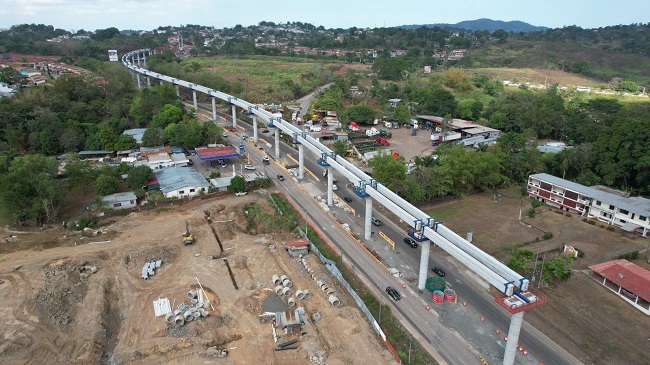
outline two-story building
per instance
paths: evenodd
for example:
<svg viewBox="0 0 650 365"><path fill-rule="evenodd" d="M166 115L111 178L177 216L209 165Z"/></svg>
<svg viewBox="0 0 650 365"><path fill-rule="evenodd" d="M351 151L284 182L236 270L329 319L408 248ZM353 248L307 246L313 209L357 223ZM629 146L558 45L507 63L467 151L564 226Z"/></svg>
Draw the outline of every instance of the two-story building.
<svg viewBox="0 0 650 365"><path fill-rule="evenodd" d="M626 197L624 193L614 189L603 187L594 188L585 186L547 174L542 173L529 176L527 187L529 196L536 198L548 205L573 213L590 218L597 219L610 225L617 226L628 232L636 232L645 237L650 235L650 199L639 197Z"/></svg>

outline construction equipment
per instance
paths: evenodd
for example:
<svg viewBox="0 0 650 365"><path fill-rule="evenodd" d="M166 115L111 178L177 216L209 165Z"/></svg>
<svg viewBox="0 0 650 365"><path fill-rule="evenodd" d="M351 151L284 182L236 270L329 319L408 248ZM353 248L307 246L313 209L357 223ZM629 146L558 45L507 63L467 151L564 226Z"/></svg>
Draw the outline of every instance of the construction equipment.
<svg viewBox="0 0 650 365"><path fill-rule="evenodd" d="M182 241L184 245L188 245L193 244L195 243L194 239L189 230L189 224L186 220L186 230L183 234L182 237Z"/></svg>

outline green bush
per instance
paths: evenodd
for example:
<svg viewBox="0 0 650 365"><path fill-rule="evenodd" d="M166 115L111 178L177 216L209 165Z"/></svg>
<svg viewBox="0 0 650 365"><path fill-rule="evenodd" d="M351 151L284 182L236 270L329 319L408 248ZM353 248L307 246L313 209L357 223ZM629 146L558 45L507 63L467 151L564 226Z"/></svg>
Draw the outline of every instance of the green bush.
<svg viewBox="0 0 650 365"><path fill-rule="evenodd" d="M543 206L545 204L540 200L535 198L531 198L530 201L533 208L535 208Z"/></svg>
<svg viewBox="0 0 650 365"><path fill-rule="evenodd" d="M597 223L593 220L588 220L588 224L594 225Z"/></svg>
<svg viewBox="0 0 650 365"><path fill-rule="evenodd" d="M565 216L569 217L573 216L568 212L564 214L566 215Z"/></svg>
<svg viewBox="0 0 650 365"><path fill-rule="evenodd" d="M534 208L530 208L528 212L528 216L531 218L533 218L535 215L535 210Z"/></svg>
<svg viewBox="0 0 650 365"><path fill-rule="evenodd" d="M545 240L548 240L552 238L553 238L553 234L550 232L545 232L543 236L544 241Z"/></svg>
<svg viewBox="0 0 650 365"><path fill-rule="evenodd" d="M587 218L583 218L582 221L584 222L588 222Z"/></svg>
<svg viewBox="0 0 650 365"><path fill-rule="evenodd" d="M607 226L607 227L606 229L610 231L615 231L615 227L613 226Z"/></svg>
<svg viewBox="0 0 650 365"><path fill-rule="evenodd" d="M638 251L633 251L628 253L619 255L618 258L618 259L622 259L633 260L637 259L639 255L639 251L637 250Z"/></svg>
<svg viewBox="0 0 650 365"><path fill-rule="evenodd" d="M76 230L82 230L85 228L89 227L93 227L97 222L97 220L88 216L83 216L76 222L75 227Z"/></svg>

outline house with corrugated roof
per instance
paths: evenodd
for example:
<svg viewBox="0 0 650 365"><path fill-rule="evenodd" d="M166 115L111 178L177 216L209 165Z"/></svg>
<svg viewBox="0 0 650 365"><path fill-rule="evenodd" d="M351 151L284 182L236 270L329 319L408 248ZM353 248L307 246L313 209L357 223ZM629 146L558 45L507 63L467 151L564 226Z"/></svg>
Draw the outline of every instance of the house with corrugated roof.
<svg viewBox="0 0 650 365"><path fill-rule="evenodd" d="M620 259L589 266L592 271L592 277L626 301L630 303L647 315L650 315L650 271L639 266L624 259Z"/></svg>
<svg viewBox="0 0 650 365"><path fill-rule="evenodd" d="M123 192L109 195L102 197L102 199L107 205L110 209L117 210L126 209L134 207L137 205L137 198L134 192Z"/></svg>
<svg viewBox="0 0 650 365"><path fill-rule="evenodd" d="M204 176L191 167L174 167L161 170L155 172L155 176L158 182L161 192L168 198L177 197L181 198L194 196L201 193L207 193L208 189L210 185Z"/></svg>

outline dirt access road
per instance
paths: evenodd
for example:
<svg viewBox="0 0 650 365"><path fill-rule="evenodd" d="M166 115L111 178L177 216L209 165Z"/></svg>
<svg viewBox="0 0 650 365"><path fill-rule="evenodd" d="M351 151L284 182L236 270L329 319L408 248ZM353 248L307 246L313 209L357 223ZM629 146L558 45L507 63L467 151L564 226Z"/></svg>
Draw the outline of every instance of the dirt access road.
<svg viewBox="0 0 650 365"><path fill-rule="evenodd" d="M337 287L333 278L326 279L343 303L340 307L333 307L297 259L291 259L281 247L281 241L297 239L291 234L278 228L273 219L260 220L260 216L273 217L275 213L260 195L253 193L243 197L189 203L109 218L103 222L101 235L81 238L80 232L53 228L26 232L4 229L0 243L0 298L0 364L196 364L217 362L223 364L394 364L394 360L351 299ZM286 274L293 282L293 289L309 289L313 294L312 298L298 302L304 309L309 322L295 335L282 335L281 340L298 339L297 349L275 352L271 321L261 321L262 303L275 294L270 280L273 274ZM186 292L197 287L196 277L213 299L215 309L208 308L209 316L178 326L167 323L164 317L155 317L152 301L168 297L171 303L189 302ZM164 263L147 282L141 278L142 266L150 258L162 259ZM182 246L180 239L187 220L197 243L191 246ZM215 359L221 349L229 350L229 357ZM317 311L322 319L314 325L311 317ZM234 283L222 258L226 258L232 271ZM211 225L206 219L206 212L210 213ZM217 239L217 235L222 244L223 254Z"/></svg>

